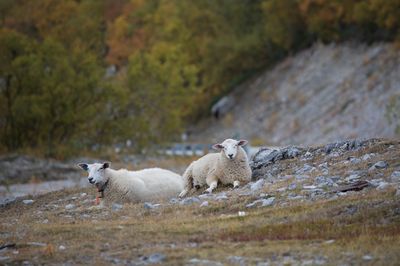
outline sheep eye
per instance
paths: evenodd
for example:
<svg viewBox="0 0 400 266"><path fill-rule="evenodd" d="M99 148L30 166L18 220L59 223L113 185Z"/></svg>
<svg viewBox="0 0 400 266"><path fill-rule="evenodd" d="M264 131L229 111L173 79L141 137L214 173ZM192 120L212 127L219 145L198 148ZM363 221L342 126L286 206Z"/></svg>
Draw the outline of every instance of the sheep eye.
<svg viewBox="0 0 400 266"><path fill-rule="evenodd" d="M104 169L103 167L102 167L97 170L100 171Z"/></svg>

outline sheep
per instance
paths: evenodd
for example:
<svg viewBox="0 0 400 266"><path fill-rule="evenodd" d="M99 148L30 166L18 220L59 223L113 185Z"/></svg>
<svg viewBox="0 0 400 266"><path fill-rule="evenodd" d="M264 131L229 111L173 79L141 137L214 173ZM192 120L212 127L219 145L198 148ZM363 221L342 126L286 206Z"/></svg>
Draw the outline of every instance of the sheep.
<svg viewBox="0 0 400 266"><path fill-rule="evenodd" d="M222 151L219 153L210 153L191 163L185 171L183 175L184 183L185 181L184 190L179 195L179 197L184 197L194 186L198 187L206 184L210 187L204 192L211 193L217 186L219 181L223 184L233 184L234 188L238 188L241 182L249 182L251 179L251 170L246 153L242 147L249 142L245 140L241 140L227 139L221 143L213 145L212 147L217 150Z"/></svg>
<svg viewBox="0 0 400 266"><path fill-rule="evenodd" d="M110 162L106 162L104 163L96 163L92 164L82 163L77 164L79 167L88 172L88 181L96 186L102 197L107 202L112 202L116 201L123 202L133 202L148 201L176 196L183 188L183 180L181 176L171 171L158 168L150 168L137 171L129 171L125 169L115 170L110 168Z"/></svg>

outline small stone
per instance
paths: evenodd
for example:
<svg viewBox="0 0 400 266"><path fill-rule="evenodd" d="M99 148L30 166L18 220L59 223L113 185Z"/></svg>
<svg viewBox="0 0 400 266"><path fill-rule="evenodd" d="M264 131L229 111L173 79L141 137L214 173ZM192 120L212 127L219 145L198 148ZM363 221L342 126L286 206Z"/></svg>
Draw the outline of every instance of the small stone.
<svg viewBox="0 0 400 266"><path fill-rule="evenodd" d="M296 183L292 183L288 186L288 190L295 190L297 188L297 184Z"/></svg>
<svg viewBox="0 0 400 266"><path fill-rule="evenodd" d="M328 164L326 161L325 163L319 164L318 167L320 168L327 169L328 168Z"/></svg>
<svg viewBox="0 0 400 266"><path fill-rule="evenodd" d="M63 245L60 245L59 248L59 250L65 250L67 248Z"/></svg>
<svg viewBox="0 0 400 266"><path fill-rule="evenodd" d="M73 200L75 200L79 198L75 196L70 198Z"/></svg>
<svg viewBox="0 0 400 266"><path fill-rule="evenodd" d="M388 167L388 163L383 161L378 161L378 162L374 164L374 165L369 168L369 170L384 169Z"/></svg>
<svg viewBox="0 0 400 266"><path fill-rule="evenodd" d="M256 182L251 184L250 189L252 191L261 190L259 189L263 188L265 182L264 179L261 179L257 181Z"/></svg>
<svg viewBox="0 0 400 266"><path fill-rule="evenodd" d="M48 224L49 220L47 219L46 219L41 222L44 224Z"/></svg>
<svg viewBox="0 0 400 266"><path fill-rule="evenodd" d="M397 188L395 196L400 197L400 188Z"/></svg>
<svg viewBox="0 0 400 266"><path fill-rule="evenodd" d="M309 176L307 175L296 175L295 178L297 180L304 180L309 178Z"/></svg>
<svg viewBox="0 0 400 266"><path fill-rule="evenodd" d="M238 211L238 216L241 217L245 216L247 214L243 211Z"/></svg>
<svg viewBox="0 0 400 266"><path fill-rule="evenodd" d="M369 153L371 154L366 154L362 156L362 160L364 160L365 161L370 159L376 155L373 153Z"/></svg>
<svg viewBox="0 0 400 266"><path fill-rule="evenodd" d="M148 258L148 262L150 263L154 263L154 264L163 262L166 258L167 257L163 254L159 253L153 253L155 254L151 254Z"/></svg>
<svg viewBox="0 0 400 266"><path fill-rule="evenodd" d="M173 199L170 199L169 203L174 204L179 203L179 199L175 198L171 198Z"/></svg>
<svg viewBox="0 0 400 266"><path fill-rule="evenodd" d="M86 197L87 195L87 193L82 193L81 192L80 197Z"/></svg>
<svg viewBox="0 0 400 266"><path fill-rule="evenodd" d="M323 243L327 244L331 244L335 242L335 240L331 239L332 240L328 240Z"/></svg>
<svg viewBox="0 0 400 266"><path fill-rule="evenodd" d="M371 260L374 258L370 255L365 255L361 258L364 260Z"/></svg>
<svg viewBox="0 0 400 266"><path fill-rule="evenodd" d="M111 209L114 211L118 211L122 209L123 207L123 205L117 203L113 203Z"/></svg>
<svg viewBox="0 0 400 266"><path fill-rule="evenodd" d="M65 209L70 210L75 208L75 205L73 204L67 204L65 207Z"/></svg>
<svg viewBox="0 0 400 266"><path fill-rule="evenodd" d="M395 183L396 182L400 182L400 171L395 171L391 174L390 179L390 181Z"/></svg>
<svg viewBox="0 0 400 266"><path fill-rule="evenodd" d="M219 195L214 198L217 200L227 200L228 198L229 197L224 194L221 195Z"/></svg>
<svg viewBox="0 0 400 266"><path fill-rule="evenodd" d="M354 157L350 157L349 161L353 164L357 164L361 162L362 160L358 158Z"/></svg>
<svg viewBox="0 0 400 266"><path fill-rule="evenodd" d="M377 187L378 190L384 190L388 188L389 186L390 188L390 184L387 182L381 182Z"/></svg>
<svg viewBox="0 0 400 266"><path fill-rule="evenodd" d="M267 199L263 199L262 201L262 205L261 205L262 207L269 206L273 204L275 200L275 197L271 197Z"/></svg>
<svg viewBox="0 0 400 266"><path fill-rule="evenodd" d="M230 256L226 258L233 264L235 264L244 265L245 259L243 257L239 256Z"/></svg>
<svg viewBox="0 0 400 266"><path fill-rule="evenodd" d="M209 202L207 201L203 201L200 205L200 207L205 207L209 206Z"/></svg>
<svg viewBox="0 0 400 266"><path fill-rule="evenodd" d="M288 198L290 200L297 200L304 199L304 196L298 195L289 195Z"/></svg>
<svg viewBox="0 0 400 266"><path fill-rule="evenodd" d="M303 188L309 190L313 190L317 188L315 185L304 185Z"/></svg>
<svg viewBox="0 0 400 266"><path fill-rule="evenodd" d="M195 197L187 197L189 198L184 198L184 199L180 201L180 205L189 205L195 203L199 203L200 201L201 200Z"/></svg>
<svg viewBox="0 0 400 266"><path fill-rule="evenodd" d="M27 205L29 205L33 204L34 200L30 199L26 199L28 200L23 200L23 203Z"/></svg>
<svg viewBox="0 0 400 266"><path fill-rule="evenodd" d="M360 176L356 174L353 174L344 179L349 182L354 182L359 180L360 178Z"/></svg>

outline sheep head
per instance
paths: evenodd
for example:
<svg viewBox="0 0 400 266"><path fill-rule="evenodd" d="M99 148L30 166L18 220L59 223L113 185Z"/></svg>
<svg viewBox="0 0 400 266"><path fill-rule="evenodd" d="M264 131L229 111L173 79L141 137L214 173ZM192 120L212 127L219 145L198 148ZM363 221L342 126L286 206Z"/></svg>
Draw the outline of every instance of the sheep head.
<svg viewBox="0 0 400 266"><path fill-rule="evenodd" d="M89 183L94 184L97 188L99 192L103 191L107 183L108 179L105 174L105 169L109 168L111 163L107 162L103 162L105 163L92 163L94 164L79 163L78 166L82 169L88 172L88 179Z"/></svg>
<svg viewBox="0 0 400 266"><path fill-rule="evenodd" d="M215 144L212 146L215 150L222 151L226 157L227 158L230 160L234 160L235 159L238 152L238 151L239 146L244 146L249 142L246 140L242 140L226 139L221 143Z"/></svg>

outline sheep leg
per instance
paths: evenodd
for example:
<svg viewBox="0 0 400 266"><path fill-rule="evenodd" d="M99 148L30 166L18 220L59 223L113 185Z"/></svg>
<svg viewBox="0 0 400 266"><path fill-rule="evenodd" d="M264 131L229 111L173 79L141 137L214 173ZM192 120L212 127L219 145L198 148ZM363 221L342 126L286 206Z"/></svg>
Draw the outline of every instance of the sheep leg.
<svg viewBox="0 0 400 266"><path fill-rule="evenodd" d="M217 187L218 183L218 178L217 178L214 176L209 176L208 178L207 176L206 182L209 186L209 188L205 190L205 193L209 193L211 194L213 190Z"/></svg>
<svg viewBox="0 0 400 266"><path fill-rule="evenodd" d="M234 189L235 188L238 188L240 184L241 183L237 180L235 180L233 184Z"/></svg>

